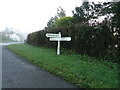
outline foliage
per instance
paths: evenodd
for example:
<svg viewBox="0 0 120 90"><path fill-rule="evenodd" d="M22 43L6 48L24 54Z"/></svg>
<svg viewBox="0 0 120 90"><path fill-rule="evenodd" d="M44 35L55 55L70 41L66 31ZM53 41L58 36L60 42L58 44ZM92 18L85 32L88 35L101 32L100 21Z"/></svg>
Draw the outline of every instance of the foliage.
<svg viewBox="0 0 120 90"><path fill-rule="evenodd" d="M108 55L112 53L115 53L117 57L113 58L108 58L108 60L115 61L119 60L119 55L117 54L118 50L113 47L114 46L114 42L113 42L114 40L109 29L106 25L102 25L96 28L97 27L82 25L84 26L77 26L65 27L57 28L49 30L45 30L33 33L28 35L27 43L34 45L41 46L46 46L50 48L56 48L57 42L50 42L48 38L44 35L47 33L56 33L61 32L62 34L62 36L69 36L73 39L69 42L61 42L61 47L66 49L69 50L74 50L78 53L82 54L86 54L94 57L105 57L103 56Z"/></svg>
<svg viewBox="0 0 120 90"><path fill-rule="evenodd" d="M74 17L78 17L75 19L79 19L77 20L76 21L80 22L84 22L88 21L89 17L90 18L89 12L90 8L89 10L90 6L89 2L83 2L82 6L80 7L76 7L74 12L73 10L73 13Z"/></svg>
<svg viewBox="0 0 120 90"><path fill-rule="evenodd" d="M103 3L103 4L105 7L106 8L102 8L100 14L103 15L107 15L107 16L104 21L104 25L105 24L108 26L109 30L111 33L109 36L111 36L113 38L112 43L113 41L113 45L111 45L111 46L113 50L113 52L111 52L111 54L114 53L118 53L116 54L120 55L120 17L119 19L120 15L120 6L119 8L120 4L120 0L119 2L113 2ZM114 51L116 51L117 49L117 52Z"/></svg>
<svg viewBox="0 0 120 90"><path fill-rule="evenodd" d="M56 15L55 17L51 17L47 24L47 28L54 28L55 27L54 24L58 18Z"/></svg>
<svg viewBox="0 0 120 90"><path fill-rule="evenodd" d="M80 7L76 7L74 12L73 10L73 17L63 17L59 19L56 20L56 24L55 22L53 26L57 28L50 28L44 29L44 30L29 34L28 36L27 43L29 44L41 46L44 46L52 48L56 48L56 42L50 42L45 36L46 33L56 33L61 32L62 34L62 36L69 36L73 39L69 42L61 42L61 47L68 50L73 50L78 53L87 55L99 58L103 58L109 60L107 61L119 62L120 58L120 33L119 18L118 18L120 14L119 9L120 2L116 2L100 3L96 4L94 3L84 2L82 6ZM103 16L105 15L107 16L102 23L97 22L97 24L95 25L90 25L89 21L92 19L97 18L99 18L99 16Z"/></svg>
<svg viewBox="0 0 120 90"><path fill-rule="evenodd" d="M64 27L72 26L73 24L74 17L62 17L56 21L55 24L55 28Z"/></svg>
<svg viewBox="0 0 120 90"><path fill-rule="evenodd" d="M118 88L118 67L117 69L118 64L104 61L102 59L101 61L87 56L86 55L82 55L74 54L75 53L70 54L62 53L62 55L56 55L56 51L53 49L44 48L36 47L30 45L24 44L21 44L17 45L12 45L8 46L9 48L10 49L21 56L22 56L34 64L52 73L53 73L74 84L81 88Z"/></svg>
<svg viewBox="0 0 120 90"><path fill-rule="evenodd" d="M110 8L106 8L104 11L106 12L104 13L112 14L113 15L109 20L107 23L109 26L111 31L114 35L114 43L118 46L114 49L118 49L119 52L118 53L120 56L120 17L119 19L120 15L120 0L119 2L115 2L110 4Z"/></svg>
<svg viewBox="0 0 120 90"><path fill-rule="evenodd" d="M8 35L7 36L5 32L0 32L0 42L12 42L13 41Z"/></svg>
<svg viewBox="0 0 120 90"><path fill-rule="evenodd" d="M57 8L57 15L59 18L67 16L66 15L64 10L62 10L64 9L59 6L59 8Z"/></svg>
<svg viewBox="0 0 120 90"><path fill-rule="evenodd" d="M50 28L55 28L55 23L59 18L64 17L66 16L65 12L59 5L59 8L57 8L57 15L56 15L53 17L51 17L47 24L47 27L46 28L52 29Z"/></svg>

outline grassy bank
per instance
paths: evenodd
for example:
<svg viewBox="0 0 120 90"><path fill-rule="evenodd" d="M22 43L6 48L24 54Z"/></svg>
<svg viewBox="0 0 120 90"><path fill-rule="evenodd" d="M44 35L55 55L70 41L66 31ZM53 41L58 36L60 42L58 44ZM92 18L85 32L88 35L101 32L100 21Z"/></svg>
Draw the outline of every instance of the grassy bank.
<svg viewBox="0 0 120 90"><path fill-rule="evenodd" d="M36 47L29 45L24 44L20 44L18 45L12 45L8 46L8 48L21 56L25 58L34 64L52 73L53 73L58 76L61 77L66 80L78 86L78 87L85 88L117 88L118 84L118 71L117 64L100 60L97 60L93 58L87 56L74 54L69 54L63 53L63 54L58 56L56 55L56 51L53 49L44 48Z"/></svg>

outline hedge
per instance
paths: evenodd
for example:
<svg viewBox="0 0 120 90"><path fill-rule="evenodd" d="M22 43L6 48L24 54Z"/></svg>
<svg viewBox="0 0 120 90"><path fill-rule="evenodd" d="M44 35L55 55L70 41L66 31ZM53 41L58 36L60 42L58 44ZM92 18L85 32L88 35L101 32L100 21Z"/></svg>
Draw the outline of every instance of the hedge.
<svg viewBox="0 0 120 90"><path fill-rule="evenodd" d="M46 29L42 30L32 33L27 36L27 43L30 44L37 46L43 46L51 48L56 48L57 46L57 42L53 42L49 41L49 38L45 37L46 33L55 33L61 32L63 38L64 37L69 36L73 39L69 42L61 42L61 47L67 50L72 50L76 52L76 53L83 54L99 58L103 58L111 61L116 62L120 59L119 55L118 46L119 48L119 44L116 48L115 46L118 41L115 38L115 37L112 32L110 32L109 28L105 25L98 26L96 27L83 25L81 26L77 26L73 25L75 26L64 27L51 29Z"/></svg>

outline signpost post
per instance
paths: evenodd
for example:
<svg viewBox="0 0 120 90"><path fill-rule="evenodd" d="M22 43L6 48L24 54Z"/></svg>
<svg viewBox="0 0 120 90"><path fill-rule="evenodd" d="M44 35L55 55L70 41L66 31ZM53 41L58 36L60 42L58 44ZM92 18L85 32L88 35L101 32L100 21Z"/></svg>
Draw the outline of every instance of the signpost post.
<svg viewBox="0 0 120 90"><path fill-rule="evenodd" d="M50 37L50 39L48 40L53 41L58 41L57 51L57 55L60 55L60 41L71 41L71 37L61 37L61 33L60 32L57 34L48 33L47 32L46 37Z"/></svg>

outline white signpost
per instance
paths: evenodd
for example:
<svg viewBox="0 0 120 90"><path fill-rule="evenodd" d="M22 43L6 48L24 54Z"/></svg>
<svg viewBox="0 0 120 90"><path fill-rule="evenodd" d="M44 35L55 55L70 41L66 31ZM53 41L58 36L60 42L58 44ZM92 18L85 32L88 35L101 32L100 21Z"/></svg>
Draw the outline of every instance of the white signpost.
<svg viewBox="0 0 120 90"><path fill-rule="evenodd" d="M50 39L48 40L53 41L58 41L57 51L57 55L60 55L60 41L71 41L71 37L61 37L61 33L59 31L59 34L55 34L49 33L46 34L46 37L50 37Z"/></svg>

